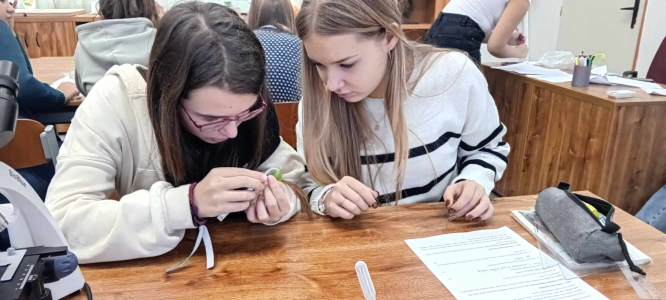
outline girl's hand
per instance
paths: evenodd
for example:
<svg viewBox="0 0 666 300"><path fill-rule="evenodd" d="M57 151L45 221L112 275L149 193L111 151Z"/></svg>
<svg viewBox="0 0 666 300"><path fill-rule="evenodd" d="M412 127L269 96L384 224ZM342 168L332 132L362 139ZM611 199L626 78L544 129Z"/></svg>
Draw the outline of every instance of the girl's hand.
<svg viewBox="0 0 666 300"><path fill-rule="evenodd" d="M253 223L274 223L280 220L291 211L291 206L287 191L289 187L279 181L273 176L268 176L268 185L259 196L255 204L249 206L246 212L248 220Z"/></svg>
<svg viewBox="0 0 666 300"><path fill-rule="evenodd" d="M494 212L494 207L485 191L484 187L473 180L467 180L451 185L446 189L443 197L447 207L449 209L450 219L455 219L464 216L466 220L473 220L477 221L490 219Z"/></svg>
<svg viewBox="0 0 666 300"><path fill-rule="evenodd" d="M511 46L516 46L520 45L525 44L525 39L524 35L519 31L517 30L513 32L507 44Z"/></svg>
<svg viewBox="0 0 666 300"><path fill-rule="evenodd" d="M250 205L250 202L256 199L258 193L264 190L264 186L267 181L266 175L262 173L246 169L238 168L216 168L211 170L208 174L202 181L198 183L194 189L194 200L195 204L198 208L198 214L200 218L215 217L221 214L242 211L246 210ZM246 190L249 188L253 189L253 191Z"/></svg>
<svg viewBox="0 0 666 300"><path fill-rule="evenodd" d="M324 204L325 209L325 213L333 217L340 217L346 219L351 219L356 215L369 211L369 207L377 208L378 206L376 199L379 195L378 192L372 190L359 181L351 177L346 176L335 185L332 191L328 192L325 199L321 200Z"/></svg>

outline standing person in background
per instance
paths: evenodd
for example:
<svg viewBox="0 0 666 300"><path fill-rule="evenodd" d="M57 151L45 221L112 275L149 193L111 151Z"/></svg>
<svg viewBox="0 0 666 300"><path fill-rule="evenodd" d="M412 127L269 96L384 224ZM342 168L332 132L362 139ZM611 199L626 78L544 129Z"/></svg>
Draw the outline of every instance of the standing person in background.
<svg viewBox="0 0 666 300"><path fill-rule="evenodd" d="M296 102L300 100L301 96L301 40L295 35L294 14L290 1L286 0L252 0L247 23L255 33L263 47L266 55L268 88L274 102Z"/></svg>
<svg viewBox="0 0 666 300"><path fill-rule="evenodd" d="M12 0L0 0L0 60L6 60L11 61L19 67L19 78L20 92L17 98L19 106L19 116L27 118L32 117L30 111L34 109L47 109L61 106L78 95L79 92L74 84L70 83L61 83L57 89L52 88L49 84L41 82L33 76L33 72L29 59L13 29L14 23L13 17L17 3Z"/></svg>
<svg viewBox="0 0 666 300"><path fill-rule="evenodd" d="M525 43L525 39L521 32L517 31L517 27L525 16L530 6L530 0L453 0L448 3L430 29L426 36L425 43L441 47L458 49L467 52L477 63L481 64L481 56L480 51L481 43L487 43L489 53L499 58L526 58L528 53L528 47Z"/></svg>
<svg viewBox="0 0 666 300"><path fill-rule="evenodd" d="M97 81L101 79L110 68L115 65L132 64L147 66L150 52L155 36L156 26L164 12L161 6L155 0L99 0L99 13L103 20L81 25L76 28L79 40L75 52L76 84L81 93L87 96L90 91Z"/></svg>

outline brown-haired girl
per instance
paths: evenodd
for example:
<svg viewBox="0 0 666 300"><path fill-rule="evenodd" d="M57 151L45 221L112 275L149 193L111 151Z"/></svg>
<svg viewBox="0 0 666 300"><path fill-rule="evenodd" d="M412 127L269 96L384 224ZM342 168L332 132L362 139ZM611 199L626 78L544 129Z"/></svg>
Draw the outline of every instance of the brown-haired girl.
<svg viewBox="0 0 666 300"><path fill-rule="evenodd" d="M287 220L302 208L296 193L286 182L298 180L304 171L303 159L278 136L279 127L273 107L266 89L264 53L252 31L234 11L218 4L191 2L178 5L169 10L160 23L152 49L148 69L135 65L115 66L96 85L78 110L59 155L56 173L48 192L46 202L74 252L82 263L122 260L160 255L173 249L183 238L185 230L205 224L207 218L245 211L250 222L273 224ZM270 168L281 168L283 183L263 173ZM121 196L119 201L108 199L114 190Z"/></svg>
<svg viewBox="0 0 666 300"><path fill-rule="evenodd" d="M154 0L99 0L99 14L100 20L77 26L78 41L74 57L76 72L76 85L83 95L87 95L95 84L102 78L109 69L115 65L132 64L147 66L150 52L154 40L157 25L164 12L161 5Z"/></svg>

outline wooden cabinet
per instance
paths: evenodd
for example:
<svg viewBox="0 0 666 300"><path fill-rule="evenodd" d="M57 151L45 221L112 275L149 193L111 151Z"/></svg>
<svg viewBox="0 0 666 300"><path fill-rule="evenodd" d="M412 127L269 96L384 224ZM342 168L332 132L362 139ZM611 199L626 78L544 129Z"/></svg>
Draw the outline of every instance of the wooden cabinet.
<svg viewBox="0 0 666 300"><path fill-rule="evenodd" d="M437 18L439 14L450 0L400 0L404 7L411 7L410 12L405 20L403 20L403 30L409 39L419 41L421 41L433 23Z"/></svg>
<svg viewBox="0 0 666 300"><path fill-rule="evenodd" d="M64 56L73 56L78 39L75 29L75 22L46 22L44 23L38 23L38 29L39 29L37 37L38 45L42 57L51 57L55 56L59 57Z"/></svg>
<svg viewBox="0 0 666 300"><path fill-rule="evenodd" d="M16 22L14 28L15 32L21 43L29 58L36 58L40 57L40 53L39 49L37 45L37 36L38 28L37 23L22 23Z"/></svg>
<svg viewBox="0 0 666 300"><path fill-rule="evenodd" d="M29 22L15 22L15 31L28 55L31 58L62 56L73 56L78 39L75 29L76 23L69 21L48 21L44 22L34 21Z"/></svg>
<svg viewBox="0 0 666 300"><path fill-rule="evenodd" d="M662 130L666 114L666 99L649 95L637 89L637 97L626 99L610 99L605 95L609 89L633 89L626 87L610 87L595 85L585 88L572 88L570 83L552 84L484 66L483 70L499 112L500 120L508 127L504 139L511 147L508 165L501 180L496 185L496 189L501 195L510 196L535 194L548 187L555 186L560 182L569 182L572 190L589 190L624 210L633 214L637 213L648 199L666 183L666 130Z"/></svg>
<svg viewBox="0 0 666 300"><path fill-rule="evenodd" d="M78 37L76 31L76 26L94 21L96 16L91 14L54 16L53 15L41 16L31 16L17 13L14 17L15 21L15 25L14 29L24 48L29 58L52 57L70 57L74 55L75 49L78 41Z"/></svg>

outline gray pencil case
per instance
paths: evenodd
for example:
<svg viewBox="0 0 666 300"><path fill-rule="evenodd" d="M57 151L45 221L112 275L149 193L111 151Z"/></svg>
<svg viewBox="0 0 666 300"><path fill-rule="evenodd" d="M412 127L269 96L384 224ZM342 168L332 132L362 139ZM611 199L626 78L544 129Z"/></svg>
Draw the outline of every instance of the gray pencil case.
<svg viewBox="0 0 666 300"><path fill-rule="evenodd" d="M615 211L614 205L601 199L568 192L569 185L565 183L560 183L557 188L553 187L546 189L539 193L535 208L537 215L558 240L570 256L578 263L593 263L603 261L621 261L626 260L632 271L645 275L643 271L632 262L622 235L619 231L620 226L611 221ZM605 215L605 219L599 219L594 214L584 203L591 205L600 213Z"/></svg>

